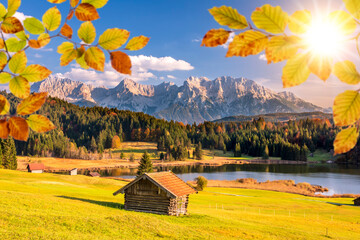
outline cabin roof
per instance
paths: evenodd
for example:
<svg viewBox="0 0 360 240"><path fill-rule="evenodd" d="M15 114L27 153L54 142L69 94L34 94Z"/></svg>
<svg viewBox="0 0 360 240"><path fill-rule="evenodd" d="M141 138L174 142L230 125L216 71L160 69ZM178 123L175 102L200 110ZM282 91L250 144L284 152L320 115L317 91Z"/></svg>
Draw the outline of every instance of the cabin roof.
<svg viewBox="0 0 360 240"><path fill-rule="evenodd" d="M37 170L44 170L45 168L44 164L40 163L30 163L28 164L28 168L30 171Z"/></svg>
<svg viewBox="0 0 360 240"><path fill-rule="evenodd" d="M101 175L97 172L90 172L89 175L93 177L100 177Z"/></svg>
<svg viewBox="0 0 360 240"><path fill-rule="evenodd" d="M167 172L145 173L144 174L138 177L134 180L117 191L113 194L114 196L120 193L124 193L126 189L130 187L142 179L147 179L149 180L162 189L167 192L173 197L179 197L197 192L195 189L190 186L177 176L173 173L171 171Z"/></svg>

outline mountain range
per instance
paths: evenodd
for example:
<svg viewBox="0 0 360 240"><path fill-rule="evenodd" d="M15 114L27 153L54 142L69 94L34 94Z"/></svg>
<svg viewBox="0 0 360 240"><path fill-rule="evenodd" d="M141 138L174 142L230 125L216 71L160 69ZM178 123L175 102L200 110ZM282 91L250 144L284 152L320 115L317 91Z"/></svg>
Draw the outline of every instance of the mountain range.
<svg viewBox="0 0 360 240"><path fill-rule="evenodd" d="M100 106L147 113L156 117L168 120L180 121L184 123L189 123L215 120L230 116L243 115L247 116L271 113L291 113L312 112L316 111L327 112L328 110L301 99L289 92L276 92L259 84L254 81L243 78L223 77L219 77L213 80L203 77L191 77L186 80L182 86L178 86L170 82L164 82L158 85L147 85L138 83L130 79L124 79L115 88L97 87L78 81L74 81L68 78L64 78L59 74L55 74L41 82L34 83L31 87L31 92L48 92L50 96L57 97L72 103L83 106Z"/></svg>

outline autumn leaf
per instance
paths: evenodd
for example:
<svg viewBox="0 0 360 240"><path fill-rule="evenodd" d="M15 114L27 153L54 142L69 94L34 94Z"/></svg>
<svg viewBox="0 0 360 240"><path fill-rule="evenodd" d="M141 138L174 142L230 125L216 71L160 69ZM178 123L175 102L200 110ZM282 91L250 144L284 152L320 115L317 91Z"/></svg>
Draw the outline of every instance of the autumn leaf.
<svg viewBox="0 0 360 240"><path fill-rule="evenodd" d="M297 52L300 46L300 44L301 38L300 38L296 36L274 36L269 41L265 50L266 57L268 61L268 63L274 62L275 63L288 59L294 56Z"/></svg>
<svg viewBox="0 0 360 240"><path fill-rule="evenodd" d="M360 2L357 0L343 0L344 3L346 8L355 18L360 19Z"/></svg>
<svg viewBox="0 0 360 240"><path fill-rule="evenodd" d="M232 8L233 7L226 6L223 6L219 7L214 7L211 9L209 9L209 12L220 25L224 25L230 27L228 28L237 29L244 29L248 27L248 24L246 19L243 15L239 14L237 10Z"/></svg>
<svg viewBox="0 0 360 240"><path fill-rule="evenodd" d="M333 108L333 113L334 121L336 126L347 126L356 122L360 117L360 93L356 91L350 90L348 90L340 94L335 98Z"/></svg>
<svg viewBox="0 0 360 240"><path fill-rule="evenodd" d="M9 62L9 68L13 73L18 74L22 73L25 70L27 62L27 58L25 53L24 51L20 51L20 52L15 53L12 57Z"/></svg>
<svg viewBox="0 0 360 240"><path fill-rule="evenodd" d="M5 46L5 42L1 37L0 39L0 49L3 49Z"/></svg>
<svg viewBox="0 0 360 240"><path fill-rule="evenodd" d="M43 33L45 30L45 28L41 21L33 17L29 18L26 18L24 21L24 26L26 30L32 34L36 34L37 35Z"/></svg>
<svg viewBox="0 0 360 240"><path fill-rule="evenodd" d="M37 40L32 39L28 41L29 46L32 48L38 49L43 47L47 45L50 41L50 37L48 33L44 33L40 35Z"/></svg>
<svg viewBox="0 0 360 240"><path fill-rule="evenodd" d="M239 34L235 36L233 40L229 45L228 51L226 55L226 57L230 57L237 56L245 57L249 55L255 55L259 53L264 50L266 46L268 41L268 37L264 34L260 32L251 30Z"/></svg>
<svg viewBox="0 0 360 240"><path fill-rule="evenodd" d="M98 44L102 47L107 50L114 50L122 46L127 40L130 34L127 30L115 28L111 28L113 29L107 29L99 38L99 42Z"/></svg>
<svg viewBox="0 0 360 240"><path fill-rule="evenodd" d="M212 47L214 47L225 44L227 41L229 37L230 33L229 31L222 29L210 29L205 35L202 41L202 42L201 46Z"/></svg>
<svg viewBox="0 0 360 240"><path fill-rule="evenodd" d="M311 72L318 76L321 80L326 81L329 77L331 75L332 69L332 61L333 61L331 56L324 55L318 54L313 54L309 56L308 66Z"/></svg>
<svg viewBox="0 0 360 240"><path fill-rule="evenodd" d="M2 21L6 15L7 11L7 10L4 6L4 5L0 3L0 20Z"/></svg>
<svg viewBox="0 0 360 240"><path fill-rule="evenodd" d="M89 67L86 63L84 58L85 54L84 54L86 50L85 50L84 46L80 46L82 47L76 49L77 53L76 61L80 66L81 68L85 69L89 69Z"/></svg>
<svg viewBox="0 0 360 240"><path fill-rule="evenodd" d="M60 58L60 64L61 66L65 66L67 65L77 57L77 52L75 48L74 49L74 44L70 42L63 42L62 44L58 46L57 52L63 55Z"/></svg>
<svg viewBox="0 0 360 240"><path fill-rule="evenodd" d="M117 52L111 52L110 54L111 64L114 69L120 73L125 74L131 74L131 61L128 55L120 51L115 51Z"/></svg>
<svg viewBox="0 0 360 240"><path fill-rule="evenodd" d="M19 40L15 37L11 37L13 38L10 38L5 41L6 47L9 52L18 52L22 50L26 45L26 40Z"/></svg>
<svg viewBox="0 0 360 240"><path fill-rule="evenodd" d="M310 71L307 65L308 58L308 54L300 53L289 59L283 69L282 79L283 85L284 88L296 86L301 84L307 80L310 74Z"/></svg>
<svg viewBox="0 0 360 240"><path fill-rule="evenodd" d="M53 31L55 30L60 26L61 22L61 13L57 8L55 5L55 7L48 9L44 14L42 18L43 23L47 30L48 29L49 31Z"/></svg>
<svg viewBox="0 0 360 240"><path fill-rule="evenodd" d="M337 62L334 66L334 70L333 68L334 75L340 79L341 81L346 83L349 84L355 85L360 83L360 75L358 72L354 63L348 60L340 62Z"/></svg>
<svg viewBox="0 0 360 240"><path fill-rule="evenodd" d="M1 30L5 33L9 34L13 34L24 30L24 29L21 23L17 18L13 17L8 17L2 22L1 26Z"/></svg>
<svg viewBox="0 0 360 240"><path fill-rule="evenodd" d="M0 115L4 115L8 113L10 109L10 104L6 98L2 95L0 95Z"/></svg>
<svg viewBox="0 0 360 240"><path fill-rule="evenodd" d="M10 134L14 139L22 141L27 141L29 133L29 128L28 124L26 120L20 117L11 117L9 120L8 124L10 132Z"/></svg>
<svg viewBox="0 0 360 240"><path fill-rule="evenodd" d="M10 130L9 129L8 122L5 120L0 120L0 138L5 139L7 139L9 135Z"/></svg>
<svg viewBox="0 0 360 240"><path fill-rule="evenodd" d="M309 10L300 10L293 13L289 18L289 26L288 24L290 31L291 31L296 34L301 34L305 33L308 29L310 25L312 20L312 16Z"/></svg>
<svg viewBox="0 0 360 240"><path fill-rule="evenodd" d="M286 27L288 21L288 17L287 13L282 10L280 6L278 6L274 7L268 4L266 4L259 8L259 7L252 13L251 18L254 23L256 27L264 30L270 33L277 34L283 33Z"/></svg>
<svg viewBox="0 0 360 240"><path fill-rule="evenodd" d="M25 69L21 74L21 76L25 78L30 82L36 82L41 81L48 77L52 72L45 67L37 64L32 64L25 68Z"/></svg>
<svg viewBox="0 0 360 240"><path fill-rule="evenodd" d="M76 8L75 12L75 16L81 21L91 21L99 19L99 16L97 11L95 7L92 5L88 3L82 3Z"/></svg>
<svg viewBox="0 0 360 240"><path fill-rule="evenodd" d="M76 7L76 6L79 2L79 0L70 0L70 3L71 7L74 7L72 8Z"/></svg>
<svg viewBox="0 0 360 240"><path fill-rule="evenodd" d="M0 70L3 70L7 64L8 57L7 56L5 52L0 52Z"/></svg>
<svg viewBox="0 0 360 240"><path fill-rule="evenodd" d="M82 0L82 3L88 3L92 5L96 8L101 8L106 5L106 2L107 4L108 0Z"/></svg>
<svg viewBox="0 0 360 240"><path fill-rule="evenodd" d="M99 71L103 71L104 69L105 60L105 56L102 50L97 47L91 47L86 50L84 58L87 65L92 68Z"/></svg>
<svg viewBox="0 0 360 240"><path fill-rule="evenodd" d="M150 38L146 37L141 35L142 36L139 36L135 37L130 40L129 41L125 48L127 50L134 51L139 50L143 48L147 45Z"/></svg>
<svg viewBox="0 0 360 240"><path fill-rule="evenodd" d="M20 98L25 98L29 96L30 92L30 85L28 81L28 80L23 77L19 76L15 76L17 77L13 77L10 81L9 86L10 91L17 97Z"/></svg>
<svg viewBox="0 0 360 240"><path fill-rule="evenodd" d="M78 30L78 37L84 42L88 44L90 44L95 40L96 36L96 30L92 23L89 21L82 23L79 29Z"/></svg>
<svg viewBox="0 0 360 240"><path fill-rule="evenodd" d="M0 84L4 84L8 83L11 79L12 78L11 74L5 72L1 72L0 75Z"/></svg>
<svg viewBox="0 0 360 240"><path fill-rule="evenodd" d="M48 2L58 4L65 2L67 0L47 0Z"/></svg>
<svg viewBox="0 0 360 240"><path fill-rule="evenodd" d="M44 104L48 94L46 93L48 92L42 92L38 93L34 93L32 94L28 97L22 100L17 107L17 114L22 115L28 115L33 113L40 109L43 104Z"/></svg>
<svg viewBox="0 0 360 240"><path fill-rule="evenodd" d="M61 29L60 32L62 35L70 39L72 38L73 32L72 28L67 24L65 23Z"/></svg>
<svg viewBox="0 0 360 240"><path fill-rule="evenodd" d="M30 128L34 131L39 133L43 133L47 132L56 128L52 122L46 117L41 115L34 114L30 116L29 116L26 120Z"/></svg>
<svg viewBox="0 0 360 240"><path fill-rule="evenodd" d="M15 36L19 38L19 40L25 40L26 41L29 37L29 35L24 32L26 31L21 31L16 33L15 32Z"/></svg>
<svg viewBox="0 0 360 240"><path fill-rule="evenodd" d="M334 25L335 26L339 26L339 30L343 33L341 34L348 35L354 33L357 27L357 23L356 22L350 14L346 12L341 10L337 10L329 14L330 23L331 21Z"/></svg>
<svg viewBox="0 0 360 240"><path fill-rule="evenodd" d="M359 138L359 133L356 127L351 127L346 129L345 129L338 133L335 139L334 144L334 155L348 152L349 151L353 148L354 148L357 142L358 136Z"/></svg>
<svg viewBox="0 0 360 240"><path fill-rule="evenodd" d="M71 20L74 14L74 10L71 10L68 14L66 18L67 20Z"/></svg>
<svg viewBox="0 0 360 240"><path fill-rule="evenodd" d="M8 5L6 17L10 17L15 14L16 10L17 11L21 4L21 0L8 0Z"/></svg>

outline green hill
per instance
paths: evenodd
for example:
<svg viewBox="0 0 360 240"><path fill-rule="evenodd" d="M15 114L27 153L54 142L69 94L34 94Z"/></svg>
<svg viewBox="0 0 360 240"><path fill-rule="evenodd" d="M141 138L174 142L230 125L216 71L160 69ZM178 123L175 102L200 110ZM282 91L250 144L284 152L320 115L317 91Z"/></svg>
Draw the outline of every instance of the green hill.
<svg viewBox="0 0 360 240"><path fill-rule="evenodd" d="M126 211L122 209L123 196L115 197L111 194L126 183L121 181L83 176L72 176L48 174L32 174L18 171L0 170L0 235L2 240L11 239L161 239L339 239L360 239L360 207L354 207L351 199L326 199L306 197L298 195L256 190L213 188L207 188L206 191L190 196L189 215L180 217L162 216L151 214ZM325 235L328 228L328 236Z"/></svg>

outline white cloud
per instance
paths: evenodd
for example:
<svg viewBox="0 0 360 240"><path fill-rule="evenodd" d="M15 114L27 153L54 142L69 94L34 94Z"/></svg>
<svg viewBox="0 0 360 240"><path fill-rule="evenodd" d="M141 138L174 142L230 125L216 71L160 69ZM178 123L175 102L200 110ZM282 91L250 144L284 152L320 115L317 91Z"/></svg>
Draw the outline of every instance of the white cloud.
<svg viewBox="0 0 360 240"><path fill-rule="evenodd" d="M203 40L199 38L195 38L197 39L193 39L192 42L201 42Z"/></svg>
<svg viewBox="0 0 360 240"><path fill-rule="evenodd" d="M261 54L260 56L259 54L259 59L265 61L267 61L266 55L265 54Z"/></svg>
<svg viewBox="0 0 360 240"><path fill-rule="evenodd" d="M50 52L54 51L53 50L53 48L40 48L38 49L37 50L37 51Z"/></svg>
<svg viewBox="0 0 360 240"><path fill-rule="evenodd" d="M235 36L235 33L233 32L231 32L228 39L226 43L220 46L226 49L228 49L229 44L232 42Z"/></svg>
<svg viewBox="0 0 360 240"><path fill-rule="evenodd" d="M34 56L36 58L42 58L42 55L41 55L37 53L35 53Z"/></svg>
<svg viewBox="0 0 360 240"><path fill-rule="evenodd" d="M132 63L132 75L121 74L114 70L111 66L110 62L106 63L105 66L104 72L97 72L91 69L87 70L81 68L76 64L71 64L72 67L70 71L63 74L63 76L76 80L91 84L95 86L102 86L113 87L117 85L120 81L126 78L129 78L135 81L145 81L151 79L159 79L163 80L165 77L158 77L153 73L149 70L156 71L164 71L187 70L191 70L195 68L189 63L185 61L181 60L177 60L171 57L164 57L156 58L158 57L139 55L141 56L130 56ZM174 75L167 75L167 78L175 79Z"/></svg>

